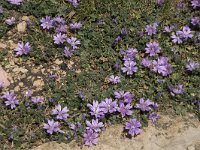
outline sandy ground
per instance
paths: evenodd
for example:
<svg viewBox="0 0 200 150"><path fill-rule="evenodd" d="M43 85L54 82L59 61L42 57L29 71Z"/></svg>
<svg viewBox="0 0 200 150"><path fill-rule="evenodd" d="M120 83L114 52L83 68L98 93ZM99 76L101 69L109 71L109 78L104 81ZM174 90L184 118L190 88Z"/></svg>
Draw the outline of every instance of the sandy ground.
<svg viewBox="0 0 200 150"><path fill-rule="evenodd" d="M104 131L100 136L98 145L90 147L85 147L85 146L81 148L73 142L69 144L65 144L63 143L59 144L55 142L46 143L42 145L32 149L33 150L90 150L200 150L200 122L191 114L186 117L172 117L164 115L157 123L154 127L150 122L148 127L144 128L142 134L134 138L130 139L122 136L123 126L121 125L115 125L111 126Z"/></svg>

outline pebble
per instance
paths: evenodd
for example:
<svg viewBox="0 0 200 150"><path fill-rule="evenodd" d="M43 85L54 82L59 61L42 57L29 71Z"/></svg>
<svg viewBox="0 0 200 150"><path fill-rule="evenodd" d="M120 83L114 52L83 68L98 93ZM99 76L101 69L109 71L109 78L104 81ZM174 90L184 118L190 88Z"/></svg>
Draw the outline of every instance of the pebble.
<svg viewBox="0 0 200 150"><path fill-rule="evenodd" d="M64 62L58 59L56 59L54 63L58 65L59 65L63 63Z"/></svg>
<svg viewBox="0 0 200 150"><path fill-rule="evenodd" d="M35 80L33 84L33 86L37 87L41 87L44 86L44 81L40 79L36 80Z"/></svg>
<svg viewBox="0 0 200 150"><path fill-rule="evenodd" d="M26 32L27 26L27 25L26 21L24 21L20 22L18 25L17 23L17 28L18 32L22 33Z"/></svg>
<svg viewBox="0 0 200 150"><path fill-rule="evenodd" d="M20 87L23 87L24 85L23 81L22 83L21 81L19 84Z"/></svg>
<svg viewBox="0 0 200 150"><path fill-rule="evenodd" d="M20 88L18 87L20 86L16 86L14 89L14 91L18 92Z"/></svg>

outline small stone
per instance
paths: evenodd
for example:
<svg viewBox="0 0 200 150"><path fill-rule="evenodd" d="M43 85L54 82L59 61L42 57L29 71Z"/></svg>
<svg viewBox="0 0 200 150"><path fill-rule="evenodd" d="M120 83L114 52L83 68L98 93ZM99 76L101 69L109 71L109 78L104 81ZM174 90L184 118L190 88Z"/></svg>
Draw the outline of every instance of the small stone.
<svg viewBox="0 0 200 150"><path fill-rule="evenodd" d="M79 74L80 72L81 74L81 70L79 69L75 71L75 72Z"/></svg>
<svg viewBox="0 0 200 150"><path fill-rule="evenodd" d="M23 16L22 19L22 21L28 21L29 19L29 17L27 16Z"/></svg>
<svg viewBox="0 0 200 150"><path fill-rule="evenodd" d="M39 70L37 69L33 69L31 72L35 74L39 72Z"/></svg>
<svg viewBox="0 0 200 150"><path fill-rule="evenodd" d="M21 77L21 79L26 78L26 74L23 74Z"/></svg>
<svg viewBox="0 0 200 150"><path fill-rule="evenodd" d="M25 32L27 27L27 23L24 21L20 22L18 25L17 23L17 28L18 32L24 33Z"/></svg>
<svg viewBox="0 0 200 150"><path fill-rule="evenodd" d="M70 61L68 65L67 63L68 68L71 69L74 63L73 61Z"/></svg>
<svg viewBox="0 0 200 150"><path fill-rule="evenodd" d="M27 80L29 80L33 77L29 76L28 75Z"/></svg>
<svg viewBox="0 0 200 150"><path fill-rule="evenodd" d="M41 87L44 86L44 81L40 79L36 80L35 80L33 84L33 86L37 87Z"/></svg>
<svg viewBox="0 0 200 150"><path fill-rule="evenodd" d="M13 72L17 73L20 72L20 68L16 67L13 69Z"/></svg>
<svg viewBox="0 0 200 150"><path fill-rule="evenodd" d="M25 73L29 72L28 71L28 70L24 68L20 68L20 72Z"/></svg>
<svg viewBox="0 0 200 150"><path fill-rule="evenodd" d="M64 62L58 59L56 59L54 63L58 65L59 65L63 63Z"/></svg>
<svg viewBox="0 0 200 150"><path fill-rule="evenodd" d="M19 85L21 87L23 87L24 83L22 82L20 82Z"/></svg>
<svg viewBox="0 0 200 150"><path fill-rule="evenodd" d="M14 91L18 92L20 88L18 87L20 86L16 86L14 89Z"/></svg>

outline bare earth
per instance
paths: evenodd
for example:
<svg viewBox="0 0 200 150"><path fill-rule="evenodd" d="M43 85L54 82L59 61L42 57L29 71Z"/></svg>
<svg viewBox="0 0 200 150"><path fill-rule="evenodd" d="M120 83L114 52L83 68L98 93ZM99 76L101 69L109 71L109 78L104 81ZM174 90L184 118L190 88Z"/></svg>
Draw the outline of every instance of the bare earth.
<svg viewBox="0 0 200 150"><path fill-rule="evenodd" d="M122 136L123 126L121 125L116 125L108 127L100 136L98 145L91 147L79 147L73 142L69 144L65 144L63 143L59 144L55 142L46 143L38 147L31 149L34 150L90 150L200 150L200 123L193 115L189 115L186 117L173 117L162 115L162 117L154 127L150 122L148 127L144 128L142 134L134 138L130 139Z"/></svg>

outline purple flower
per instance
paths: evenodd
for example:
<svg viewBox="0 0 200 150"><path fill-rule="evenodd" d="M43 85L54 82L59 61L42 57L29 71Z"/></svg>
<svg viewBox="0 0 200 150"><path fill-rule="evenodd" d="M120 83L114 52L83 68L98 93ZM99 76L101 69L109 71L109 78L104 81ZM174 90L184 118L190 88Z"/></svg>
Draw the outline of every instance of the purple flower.
<svg viewBox="0 0 200 150"><path fill-rule="evenodd" d="M117 36L117 39L116 37L113 43L112 42L112 47L115 47L122 39L122 37L121 36Z"/></svg>
<svg viewBox="0 0 200 150"><path fill-rule="evenodd" d="M123 102L127 103L131 103L133 99L133 94L129 93L131 92L117 91L119 92L114 92L114 95L116 99L122 99L123 101Z"/></svg>
<svg viewBox="0 0 200 150"><path fill-rule="evenodd" d="M121 36L123 37L127 35L128 33L127 29L126 28L122 28L121 31Z"/></svg>
<svg viewBox="0 0 200 150"><path fill-rule="evenodd" d="M35 104L42 103L43 101L43 97L34 97L30 100Z"/></svg>
<svg viewBox="0 0 200 150"><path fill-rule="evenodd" d="M24 1L22 0L7 0L8 2L14 5L22 5L20 4Z"/></svg>
<svg viewBox="0 0 200 150"><path fill-rule="evenodd" d="M60 104L59 104L55 107L56 108L52 110L52 114L54 115L58 115L56 117L56 119L63 120L68 119L66 118L70 115L68 113L69 111L67 107L65 107L62 109Z"/></svg>
<svg viewBox="0 0 200 150"><path fill-rule="evenodd" d="M65 47L64 50L64 56L68 58L72 56L74 51L73 49L71 50L67 47Z"/></svg>
<svg viewBox="0 0 200 150"><path fill-rule="evenodd" d="M30 51L31 47L28 41L27 43L26 41L25 45L23 42L19 42L21 43L18 43L18 47L13 50L15 51L17 56L26 55L28 55Z"/></svg>
<svg viewBox="0 0 200 150"><path fill-rule="evenodd" d="M109 113L107 112L111 113L116 112L118 107L117 101L112 101L112 99L110 98L106 98L105 100L100 103L100 106L101 110L105 113Z"/></svg>
<svg viewBox="0 0 200 150"><path fill-rule="evenodd" d="M76 124L69 124L70 129L75 130L73 131L77 131L81 126L81 123L77 122Z"/></svg>
<svg viewBox="0 0 200 150"><path fill-rule="evenodd" d="M192 32L190 28L188 26L184 26L182 32L183 37L186 41L188 38L192 38L193 36L194 35L190 32Z"/></svg>
<svg viewBox="0 0 200 150"><path fill-rule="evenodd" d="M45 16L47 17L43 18L40 20L42 28L45 29L49 29L53 27L53 21L50 16Z"/></svg>
<svg viewBox="0 0 200 150"><path fill-rule="evenodd" d="M72 37L71 38L67 38L68 45L69 43L71 45L73 49L77 49L78 47L76 46L81 44L79 40L76 39L78 38Z"/></svg>
<svg viewBox="0 0 200 150"><path fill-rule="evenodd" d="M124 67L122 67L122 70L124 74L126 72L127 75L133 75L133 73L137 72L138 68L136 65L136 62L132 61L125 61L124 63Z"/></svg>
<svg viewBox="0 0 200 150"><path fill-rule="evenodd" d="M177 9L183 9L185 6L186 5L182 2L178 2L176 6Z"/></svg>
<svg viewBox="0 0 200 150"><path fill-rule="evenodd" d="M124 117L127 115L132 115L132 110L129 110L133 108L132 107L130 104L125 105L124 103L120 103L120 105L118 109L118 112L120 112L123 118Z"/></svg>
<svg viewBox="0 0 200 150"><path fill-rule="evenodd" d="M125 51L126 56L132 59L133 60L136 56L136 55L138 52L136 48L129 48L129 49Z"/></svg>
<svg viewBox="0 0 200 150"><path fill-rule="evenodd" d="M79 4L79 0L68 0L69 3L71 3L71 5L74 5L72 6L76 8Z"/></svg>
<svg viewBox="0 0 200 150"><path fill-rule="evenodd" d="M145 31L148 35L151 35L156 34L158 25L157 23L152 23L154 24L148 25L146 26Z"/></svg>
<svg viewBox="0 0 200 150"><path fill-rule="evenodd" d="M200 7L200 0L191 0L192 7L195 9L199 7Z"/></svg>
<svg viewBox="0 0 200 150"><path fill-rule="evenodd" d="M1 15L4 11L3 12L3 8L0 4L0 13Z"/></svg>
<svg viewBox="0 0 200 150"><path fill-rule="evenodd" d="M102 108L100 108L100 103L99 105L98 101L93 101L93 102L92 106L91 104L87 104L87 108L88 106L90 110L90 113L91 115L96 117L97 118L102 118L104 115Z"/></svg>
<svg viewBox="0 0 200 150"><path fill-rule="evenodd" d="M163 33L164 32L169 33L173 31L174 27L175 26L165 26L164 29Z"/></svg>
<svg viewBox="0 0 200 150"><path fill-rule="evenodd" d="M68 26L66 25L60 24L62 25L59 25L57 26L55 31L57 32L55 33L66 33Z"/></svg>
<svg viewBox="0 0 200 150"><path fill-rule="evenodd" d="M144 32L143 31L139 31L138 33L137 31L137 35L140 37L143 37L144 36Z"/></svg>
<svg viewBox="0 0 200 150"><path fill-rule="evenodd" d="M153 124L155 124L155 123L160 117L157 113L153 112L154 113L149 114L148 119L152 121Z"/></svg>
<svg viewBox="0 0 200 150"><path fill-rule="evenodd" d="M111 75L109 78L109 80L112 84L116 84L121 82L120 77L118 76Z"/></svg>
<svg viewBox="0 0 200 150"><path fill-rule="evenodd" d="M200 65L198 62L193 61L189 61L186 65L186 69L189 71L192 71L198 69Z"/></svg>
<svg viewBox="0 0 200 150"><path fill-rule="evenodd" d="M79 29L83 26L82 25L80 22L74 22L76 23L72 23L71 22L70 27L72 30Z"/></svg>
<svg viewBox="0 0 200 150"><path fill-rule="evenodd" d="M86 125L87 125L86 129L88 130L92 130L97 133L101 131L100 127L101 128L104 126L103 123L98 121L98 119L94 120L93 118L92 121L93 122L90 122L86 120Z"/></svg>
<svg viewBox="0 0 200 150"><path fill-rule="evenodd" d="M114 65L114 69L117 70L119 70L120 65L118 64L120 63L115 63Z"/></svg>
<svg viewBox="0 0 200 150"><path fill-rule="evenodd" d="M51 79L55 79L58 78L58 75L56 74L51 73L47 76Z"/></svg>
<svg viewBox="0 0 200 150"><path fill-rule="evenodd" d="M79 92L79 98L81 98L81 100L85 100L86 97L83 92Z"/></svg>
<svg viewBox="0 0 200 150"><path fill-rule="evenodd" d="M122 99L124 95L125 92L123 91L115 91L114 94L115 98L118 99Z"/></svg>
<svg viewBox="0 0 200 150"><path fill-rule="evenodd" d="M138 108L142 111L150 111L151 109L151 107L150 106L154 103L152 101L148 99L147 98L146 102L144 98L141 98L139 102L139 103L136 104L136 108Z"/></svg>
<svg viewBox="0 0 200 150"><path fill-rule="evenodd" d="M172 47L171 50L172 52L176 52L177 50L177 48L176 47Z"/></svg>
<svg viewBox="0 0 200 150"><path fill-rule="evenodd" d="M148 67L148 68L152 65L152 61L146 58L143 58L141 62L141 63L144 67Z"/></svg>
<svg viewBox="0 0 200 150"><path fill-rule="evenodd" d="M169 86L170 94L173 96L182 94L186 91L185 90L183 85L179 84L180 85L173 86Z"/></svg>
<svg viewBox="0 0 200 150"><path fill-rule="evenodd" d="M63 44L66 40L67 37L66 34L59 33L55 35L54 38L54 43L57 44Z"/></svg>
<svg viewBox="0 0 200 150"><path fill-rule="evenodd" d="M55 132L56 134L56 132L60 132L61 131L59 127L60 126L58 122L56 122L53 120L48 120L48 123L44 123L43 128L47 130L47 133L52 134Z"/></svg>
<svg viewBox="0 0 200 150"><path fill-rule="evenodd" d="M152 105L151 105L153 109L158 109L159 107L158 103L152 102Z"/></svg>
<svg viewBox="0 0 200 150"><path fill-rule="evenodd" d="M199 18L197 17L195 17L191 19L191 24L195 26L199 24Z"/></svg>
<svg viewBox="0 0 200 150"><path fill-rule="evenodd" d="M165 0L158 0L156 1L157 5L162 6L164 4Z"/></svg>
<svg viewBox="0 0 200 150"><path fill-rule="evenodd" d="M172 42L175 43L181 44L183 42L182 39L182 32L181 31L177 31L176 34L172 34L171 39L172 37Z"/></svg>
<svg viewBox="0 0 200 150"><path fill-rule="evenodd" d="M161 47L160 48L159 43L155 42L150 42L146 44L147 48L145 48L146 52L144 53L148 53L150 56L154 56L159 53L160 53Z"/></svg>
<svg viewBox="0 0 200 150"><path fill-rule="evenodd" d="M10 18L5 20L5 23L11 26L12 25L16 23L16 19L13 17Z"/></svg>
<svg viewBox="0 0 200 150"><path fill-rule="evenodd" d="M59 25L64 25L66 23L63 17L59 16L58 16L53 19L54 23L54 24Z"/></svg>
<svg viewBox="0 0 200 150"><path fill-rule="evenodd" d="M140 122L140 121L137 120L133 118L134 119L130 119L130 121L125 124L125 129L130 131L127 132L132 136L135 136L141 133L141 131L140 127L142 126Z"/></svg>
<svg viewBox="0 0 200 150"><path fill-rule="evenodd" d="M160 56L162 57L159 57L157 61L155 59L153 62L153 71L157 72L163 76L167 76L172 73L171 66L168 62L168 58L166 57Z"/></svg>
<svg viewBox="0 0 200 150"><path fill-rule="evenodd" d="M33 93L33 91L32 90L28 90L25 94L25 97L30 97Z"/></svg>
<svg viewBox="0 0 200 150"><path fill-rule="evenodd" d="M200 101L199 99L196 103L198 107L199 111L200 109Z"/></svg>
<svg viewBox="0 0 200 150"><path fill-rule="evenodd" d="M5 102L6 106L10 106L11 109L13 109L17 107L15 106L19 104L19 100L17 100L17 99L13 92L6 92L1 98L5 99L6 101Z"/></svg>
<svg viewBox="0 0 200 150"><path fill-rule="evenodd" d="M84 144L88 146L92 146L94 143L96 145L98 141L97 136L98 138L98 134L92 130L86 130L84 134L83 133L84 140Z"/></svg>

